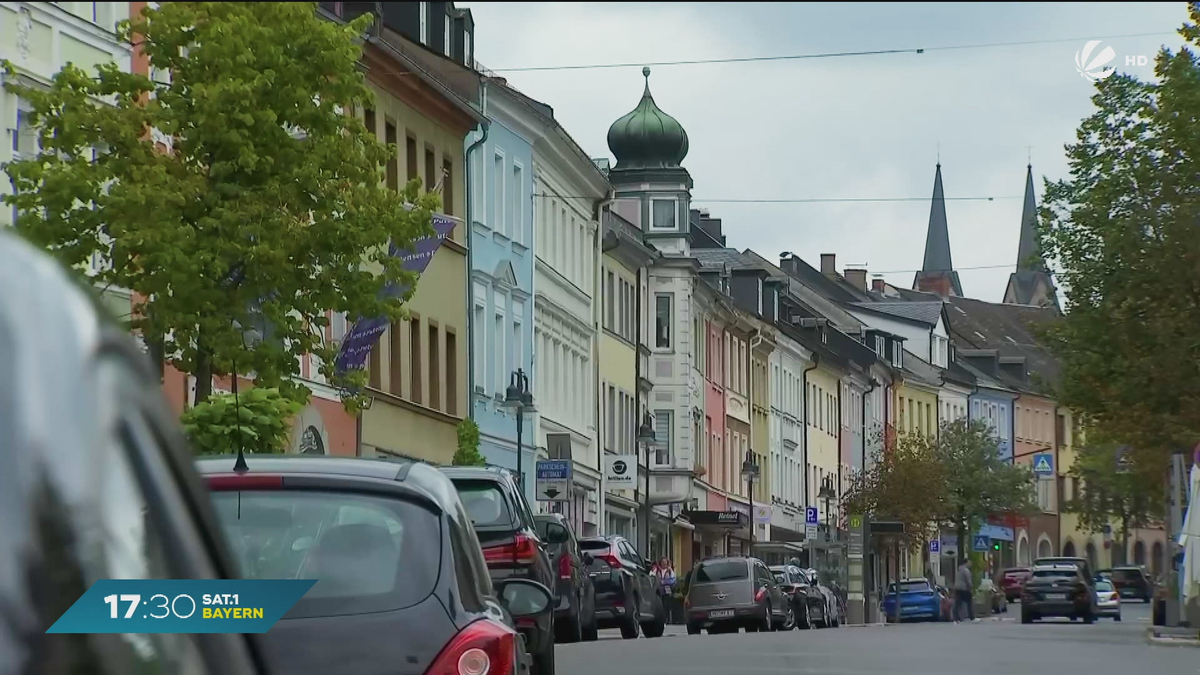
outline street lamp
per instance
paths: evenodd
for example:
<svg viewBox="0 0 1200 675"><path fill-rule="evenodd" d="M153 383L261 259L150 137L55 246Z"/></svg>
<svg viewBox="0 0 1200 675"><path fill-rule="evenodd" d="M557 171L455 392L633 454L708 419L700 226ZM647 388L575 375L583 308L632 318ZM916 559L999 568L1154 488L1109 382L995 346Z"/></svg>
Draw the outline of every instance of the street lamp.
<svg viewBox="0 0 1200 675"><path fill-rule="evenodd" d="M642 519L643 525L643 547L641 552L643 556L650 556L650 516L651 512L650 497L650 448L657 442L653 427L653 423L649 413L644 411L642 421L637 430L636 443L645 448L646 468L646 486L644 496Z"/></svg>
<svg viewBox="0 0 1200 675"><path fill-rule="evenodd" d="M741 476L747 481L748 489L749 515L750 541L749 539L749 557L753 557L754 533L754 512L753 489L754 480L759 476L759 467L754 460L753 450L748 450L742 465Z"/></svg>
<svg viewBox="0 0 1200 675"><path fill-rule="evenodd" d="M516 444L518 481L523 494L525 489L524 483L522 455L523 455L522 441L524 412L536 412L531 392L529 390L529 380L523 369L519 368L511 374L510 384L507 388L503 406L516 412Z"/></svg>
<svg viewBox="0 0 1200 675"><path fill-rule="evenodd" d="M833 480L832 475L827 477L822 481L822 485L817 497L824 505L826 531L828 540L830 539L829 534L831 525L830 520L830 502L837 498L833 488Z"/></svg>

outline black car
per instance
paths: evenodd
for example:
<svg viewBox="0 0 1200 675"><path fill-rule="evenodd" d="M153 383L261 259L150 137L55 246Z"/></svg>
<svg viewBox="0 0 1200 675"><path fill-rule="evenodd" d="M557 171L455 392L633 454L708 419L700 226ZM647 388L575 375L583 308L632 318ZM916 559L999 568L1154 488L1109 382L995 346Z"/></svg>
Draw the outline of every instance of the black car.
<svg viewBox="0 0 1200 675"><path fill-rule="evenodd" d="M14 234L0 233L0 383L8 394L0 393L0 571L0 672L43 674L81 672L223 675L259 675L268 671L260 649L262 636L235 634L147 634L143 635L46 633L49 628L99 579L233 579L238 575L173 411L168 407L157 375L129 333L106 319L82 284L47 255Z"/></svg>
<svg viewBox="0 0 1200 675"><path fill-rule="evenodd" d="M781 590L791 598L794 607L795 625L802 629L814 628L829 624L829 619L826 613L826 597L819 589L811 584L808 576L802 569L794 565L778 565L770 568Z"/></svg>
<svg viewBox="0 0 1200 675"><path fill-rule="evenodd" d="M640 631L648 638L659 638L665 630L666 614L659 592L659 584L652 574L650 566L638 553L628 540L618 535L580 539L579 544L582 551L593 556L589 569L594 586L597 622L600 628L619 627L624 639L635 639Z"/></svg>
<svg viewBox="0 0 1200 675"><path fill-rule="evenodd" d="M842 608L839 596L833 589L823 583L817 570L812 568L802 570L808 578L811 585L819 591L825 600L825 612L822 618L822 627L838 627L842 622Z"/></svg>
<svg viewBox="0 0 1200 675"><path fill-rule="evenodd" d="M545 543L553 567L557 572L556 600L554 613L556 634L556 643L565 643L596 640L598 636L595 608L595 592L588 568L591 561L591 555L580 550L575 534L566 519L561 514L539 514L534 517L540 535Z"/></svg>
<svg viewBox="0 0 1200 675"><path fill-rule="evenodd" d="M1114 567L1110 570L1101 570L1098 574L1108 576L1115 587L1121 599L1131 598L1141 600L1146 603L1150 603L1154 594L1154 583L1143 568L1134 566Z"/></svg>
<svg viewBox="0 0 1200 675"><path fill-rule="evenodd" d="M1093 578L1085 568L1071 562L1060 562L1041 564L1035 562L1030 576L1023 586L1021 598L1021 619L1024 625L1046 617L1066 617L1073 620L1080 619L1089 624L1094 623L1098 613L1098 605Z"/></svg>
<svg viewBox="0 0 1200 675"><path fill-rule="evenodd" d="M550 614L551 590L535 582L514 579L492 586L474 530L451 483L437 469L422 463L335 457L254 456L249 460L249 471L235 472L232 457L203 458L195 462L210 487L212 502L246 578L317 578L317 584L264 636L270 663L279 673L368 675L461 672L462 664L503 663L505 672L523 673L529 660L513 621Z"/></svg>
<svg viewBox="0 0 1200 675"><path fill-rule="evenodd" d="M552 589L557 586L557 575L551 563L531 509L522 492L513 473L500 467L460 467L442 467L442 472L452 481L473 524L483 551L488 573L495 584L511 578L530 579ZM534 660L535 675L553 675L555 670L554 649L555 637L553 612L535 617L517 620L517 627L525 636Z"/></svg>

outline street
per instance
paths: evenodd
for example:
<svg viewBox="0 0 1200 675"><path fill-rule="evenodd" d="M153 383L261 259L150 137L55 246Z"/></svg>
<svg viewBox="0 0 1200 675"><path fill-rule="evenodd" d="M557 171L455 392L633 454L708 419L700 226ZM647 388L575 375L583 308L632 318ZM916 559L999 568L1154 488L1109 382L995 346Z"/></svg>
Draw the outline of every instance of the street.
<svg viewBox="0 0 1200 675"><path fill-rule="evenodd" d="M670 626L664 639L620 641L614 631L602 631L600 642L558 646L558 668L572 675L665 675L675 673L743 673L747 675L806 673L825 675L1043 675L1101 675L1135 673L1177 674L1197 672L1198 654L1195 649L1158 646L1146 643L1145 634L1150 622L1149 606L1141 603L1124 603L1122 623L1103 618L1093 625L1059 619L1022 626L1017 605L1010 606L1009 612L971 624L936 623L827 629L781 633L686 636L682 626Z"/></svg>

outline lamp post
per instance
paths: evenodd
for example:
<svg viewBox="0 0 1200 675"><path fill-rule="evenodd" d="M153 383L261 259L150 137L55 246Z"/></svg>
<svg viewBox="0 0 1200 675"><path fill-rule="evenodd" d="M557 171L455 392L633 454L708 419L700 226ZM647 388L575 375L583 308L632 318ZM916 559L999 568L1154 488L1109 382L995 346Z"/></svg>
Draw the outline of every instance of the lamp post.
<svg viewBox="0 0 1200 675"><path fill-rule="evenodd" d="M523 467L523 417L525 412L535 412L535 408L532 395L529 389L529 380L523 369L519 368L511 374L510 383L506 390L504 407L515 411L516 417L516 442L518 482L524 495L525 489Z"/></svg>
<svg viewBox="0 0 1200 675"><path fill-rule="evenodd" d="M650 516L651 512L650 495L650 450L656 441L652 420L648 412L644 412L642 421L637 430L636 443L640 446L645 448L645 456L646 484L641 517L643 534L641 554L648 558L650 554Z"/></svg>
<svg viewBox="0 0 1200 675"><path fill-rule="evenodd" d="M754 521L754 512L753 489L754 480L759 476L759 467L754 460L753 450L748 450L742 465L741 474L746 481L748 486L749 520L750 537L749 542L749 557L753 557L754 533L755 524Z"/></svg>
<svg viewBox="0 0 1200 675"><path fill-rule="evenodd" d="M831 525L830 518L830 502L836 498L832 483L832 476L828 476L822 481L822 485L817 497L824 505L826 536L825 561L827 569L829 565L829 554L828 543L831 539L830 534Z"/></svg>

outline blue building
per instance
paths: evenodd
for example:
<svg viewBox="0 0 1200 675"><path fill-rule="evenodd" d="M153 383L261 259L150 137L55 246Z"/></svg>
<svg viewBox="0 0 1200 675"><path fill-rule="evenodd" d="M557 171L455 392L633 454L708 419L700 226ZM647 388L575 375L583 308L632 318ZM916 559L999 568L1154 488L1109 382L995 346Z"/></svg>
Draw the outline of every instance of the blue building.
<svg viewBox="0 0 1200 675"><path fill-rule="evenodd" d="M470 236L470 316L472 332L470 366L471 415L480 428L480 452L489 463L516 469L517 426L515 413L502 405L512 372L520 368L533 379L533 281L534 277L533 226L533 163L532 140L536 134L537 118L520 96L498 81L485 79L482 105L490 123L486 131L478 129L466 139L471 221ZM525 413L522 461L525 474L531 476L536 456L536 422L533 413Z"/></svg>

